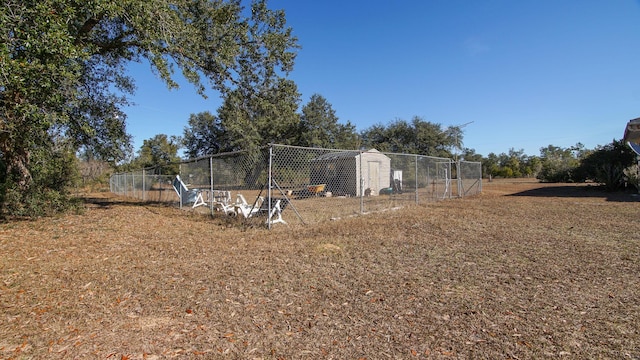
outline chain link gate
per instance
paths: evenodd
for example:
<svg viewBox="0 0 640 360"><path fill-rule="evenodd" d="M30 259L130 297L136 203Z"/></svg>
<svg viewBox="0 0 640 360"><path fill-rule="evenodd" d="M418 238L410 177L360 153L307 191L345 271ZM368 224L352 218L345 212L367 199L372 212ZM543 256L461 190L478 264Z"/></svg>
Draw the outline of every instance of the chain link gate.
<svg viewBox="0 0 640 360"><path fill-rule="evenodd" d="M482 192L482 166L481 162L460 161L458 162L459 196L461 197L478 194Z"/></svg>

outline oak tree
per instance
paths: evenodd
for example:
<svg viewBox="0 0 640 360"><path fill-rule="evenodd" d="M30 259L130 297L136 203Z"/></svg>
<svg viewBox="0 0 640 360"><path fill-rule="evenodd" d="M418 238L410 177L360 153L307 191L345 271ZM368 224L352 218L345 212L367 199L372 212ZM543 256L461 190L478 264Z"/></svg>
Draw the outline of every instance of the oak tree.
<svg viewBox="0 0 640 360"><path fill-rule="evenodd" d="M410 122L402 119L397 119L386 126L381 124L374 125L363 131L362 135L364 146L370 148L375 148L381 151L400 153L419 154L424 155L446 157L451 157L451 149L455 147L457 143L461 142L462 134L459 128L451 127L446 130L442 130L441 125L423 120L422 118L416 116Z"/></svg>
<svg viewBox="0 0 640 360"><path fill-rule="evenodd" d="M225 145L225 132L221 125L219 118L207 111L195 114L191 114L187 125L184 129L183 142L185 149L185 155L189 158L194 158L219 153Z"/></svg>
<svg viewBox="0 0 640 360"><path fill-rule="evenodd" d="M3 206L7 200L6 193L29 194L30 189L49 185L35 182L33 157L43 149L60 148L60 143L69 144L72 152L81 149L92 152L96 158L117 162L130 151L130 137L126 130L126 115L122 110L135 88L134 81L126 72L126 65L132 61L148 61L152 70L171 88L178 87L175 77L177 70L204 96L206 87L210 87L224 95L231 94L251 75L263 82L276 83L292 69L297 42L286 22L283 10L269 10L265 0L255 0L247 7L239 0L216 1L204 0L109 0L95 1L73 0L6 0L0 10L0 156ZM18 196L13 201L26 202ZM52 191L63 191L63 185Z"/></svg>

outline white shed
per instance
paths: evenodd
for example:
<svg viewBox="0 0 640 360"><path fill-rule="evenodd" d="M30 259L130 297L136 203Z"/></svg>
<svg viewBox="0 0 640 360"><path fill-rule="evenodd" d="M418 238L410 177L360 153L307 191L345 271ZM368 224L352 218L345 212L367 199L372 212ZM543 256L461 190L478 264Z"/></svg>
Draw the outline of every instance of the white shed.
<svg viewBox="0 0 640 360"><path fill-rule="evenodd" d="M346 151L324 154L312 160L311 165L310 180L312 184L326 184L325 191L331 192L335 196L345 195L349 196L378 195L379 191L390 186L390 177L391 171L390 158L375 149L365 151Z"/></svg>

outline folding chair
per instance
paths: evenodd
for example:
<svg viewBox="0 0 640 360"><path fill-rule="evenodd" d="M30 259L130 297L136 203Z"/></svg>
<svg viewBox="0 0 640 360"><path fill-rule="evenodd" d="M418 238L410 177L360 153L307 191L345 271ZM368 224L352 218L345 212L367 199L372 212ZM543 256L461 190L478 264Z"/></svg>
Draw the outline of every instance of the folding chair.
<svg viewBox="0 0 640 360"><path fill-rule="evenodd" d="M286 207L289 202L285 199L280 199L272 198L272 207L270 211L268 211L268 215L267 222L271 224L280 223L287 224L282 217L282 213ZM263 201L264 208L259 209L263 212L268 210L268 201ZM275 221L274 219L275 216Z"/></svg>
<svg viewBox="0 0 640 360"><path fill-rule="evenodd" d="M181 205L186 204L193 203L192 209L200 206L207 205L202 195L202 191L198 189L193 189L189 190L182 180L178 174L172 183L173 187L181 201Z"/></svg>
<svg viewBox="0 0 640 360"><path fill-rule="evenodd" d="M260 195L256 200L254 204L248 204L245 198L242 194L238 193L237 195L236 202L234 205L235 211L236 209L237 214L241 215L245 218L251 217L260 211L262 204L264 199Z"/></svg>
<svg viewBox="0 0 640 360"><path fill-rule="evenodd" d="M231 203L231 192L227 191L213 190L211 197L211 201L215 210L223 212L227 215L236 215L235 204Z"/></svg>
<svg viewBox="0 0 640 360"><path fill-rule="evenodd" d="M242 214L245 218L249 218L261 215L266 215L267 219L266 222L271 224L280 223L287 224L285 220L282 217L282 212L288 203L287 199L271 198L271 209L269 209L269 201L259 196L256 200L256 204L249 205L242 194L238 194L237 199L236 208L239 214Z"/></svg>

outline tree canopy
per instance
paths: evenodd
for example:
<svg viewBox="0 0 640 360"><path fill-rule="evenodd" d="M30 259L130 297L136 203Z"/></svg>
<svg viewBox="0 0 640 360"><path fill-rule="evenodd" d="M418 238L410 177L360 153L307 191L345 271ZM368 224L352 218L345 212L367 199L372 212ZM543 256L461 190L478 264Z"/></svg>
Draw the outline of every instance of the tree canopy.
<svg viewBox="0 0 640 360"><path fill-rule="evenodd" d="M297 112L300 96L294 82L286 79L279 79L275 82L265 81L257 85L252 82L243 83L236 89L226 95L223 104L218 111L220 122L225 131L225 136L222 151L253 150L260 146L271 142L283 144L293 144L297 134L297 128L299 121L299 116Z"/></svg>
<svg viewBox="0 0 640 360"><path fill-rule="evenodd" d="M39 149L54 149L63 141L72 153L82 148L93 153L95 157L115 162L122 159L130 150L130 138L126 130L126 114L121 110L135 88L134 81L126 73L126 64L131 61L148 61L152 70L171 88L178 87L174 72L179 71L204 96L205 88L210 87L223 94L233 94L240 89L247 91L255 84L282 84L281 77L292 70L297 42L286 22L283 10L269 10L265 0L254 0L247 9L240 0L219 1L199 0L157 0L149 1L127 0L82 1L78 0L6 0L0 10L0 149L2 165L2 204L7 201L7 192L29 194L29 188L49 185L35 182L33 159ZM15 198L19 202L25 202L25 198Z"/></svg>
<svg viewBox="0 0 640 360"><path fill-rule="evenodd" d="M301 115L298 145L302 146L324 148L353 149L359 147L359 138L355 130L355 126L348 121L346 124L341 124L331 104L321 95L316 93L312 95L308 103L303 106Z"/></svg>
<svg viewBox="0 0 640 360"><path fill-rule="evenodd" d="M312 95L308 103L302 106L301 113L296 113L300 96L294 83L283 79L277 86L259 91L254 90L246 96L242 96L240 88L226 96L223 104L218 110L218 115L205 112L190 115L189 124L184 129L184 144L187 156L193 158L223 152L242 150L250 150L271 143L288 144L300 146L340 149L354 149L360 147L360 140L354 126L349 121L345 124L339 123L331 104L319 94Z"/></svg>
<svg viewBox="0 0 640 360"><path fill-rule="evenodd" d="M183 142L185 149L185 155L189 158L194 158L219 153L226 145L226 135L224 130L221 125L219 118L207 111L196 114L191 114L187 125L184 129Z"/></svg>
<svg viewBox="0 0 640 360"><path fill-rule="evenodd" d="M138 156L133 163L133 167L137 169L151 167L157 167L161 173L170 174L178 173L178 163L181 159L178 155L178 151L181 146L182 140L175 136L168 136L165 134L158 134L151 138L143 141L143 144L138 152Z"/></svg>
<svg viewBox="0 0 640 360"><path fill-rule="evenodd" d="M580 153L573 151L582 145L578 144L574 147L564 148L552 145L549 145L540 149L542 164L541 170L537 177L541 180L549 182L565 182L572 181L573 177L573 171L580 165Z"/></svg>
<svg viewBox="0 0 640 360"><path fill-rule="evenodd" d="M459 129L451 127L446 130L442 130L441 125L425 121L421 118L416 116L409 122L405 120L399 119L386 126L378 124L370 127L362 132L363 144L366 147L373 147L381 151L401 153L418 154L433 156L451 157L451 153L450 149L457 145L457 141L461 143L463 135Z"/></svg>

